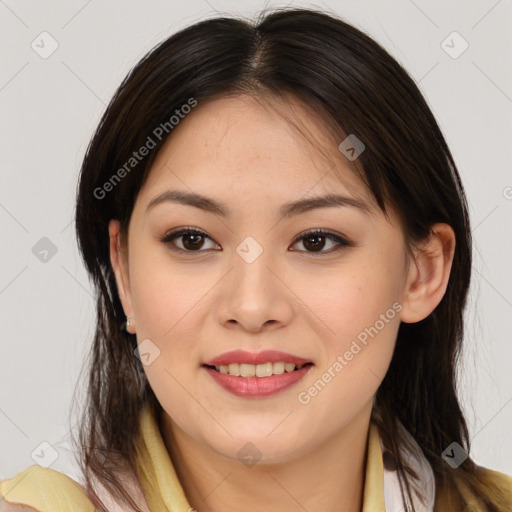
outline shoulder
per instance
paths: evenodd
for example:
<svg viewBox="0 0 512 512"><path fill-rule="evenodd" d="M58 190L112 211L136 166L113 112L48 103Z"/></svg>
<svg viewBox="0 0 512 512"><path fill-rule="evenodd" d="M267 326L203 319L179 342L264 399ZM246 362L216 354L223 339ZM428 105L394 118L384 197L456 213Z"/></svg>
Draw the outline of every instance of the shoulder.
<svg viewBox="0 0 512 512"><path fill-rule="evenodd" d="M481 466L477 466L477 472L479 480L489 489L493 489L494 493L493 498L496 499L497 510L503 510L512 511L512 477L500 472L489 469ZM455 507L461 510L469 510L478 512L487 510L480 499L475 496L465 485L460 482L456 482L458 489L440 489L436 494L436 506L439 510L443 510Z"/></svg>
<svg viewBox="0 0 512 512"><path fill-rule="evenodd" d="M92 512L96 510L83 489L77 482L65 474L55 470L37 465L32 465L9 479L0 481L0 512L18 512L35 510L39 512L65 512L72 510L79 512Z"/></svg>
<svg viewBox="0 0 512 512"><path fill-rule="evenodd" d="M492 483L505 495L508 500L508 505L512 511L512 477L506 474L480 466L479 465L478 470L483 481Z"/></svg>

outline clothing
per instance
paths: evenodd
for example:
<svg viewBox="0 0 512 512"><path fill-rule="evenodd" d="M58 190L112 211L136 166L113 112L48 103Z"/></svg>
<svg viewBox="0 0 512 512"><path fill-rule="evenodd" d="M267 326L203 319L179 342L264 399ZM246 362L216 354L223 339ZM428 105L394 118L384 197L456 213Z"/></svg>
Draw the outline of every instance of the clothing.
<svg viewBox="0 0 512 512"><path fill-rule="evenodd" d="M162 438L156 419L147 406L141 413L141 435L137 444L137 458L141 482L150 512L189 512L193 510L188 502ZM96 510L79 484L67 475L55 470L37 465L32 465L11 478L0 482L0 495L10 503L18 503L28 505L40 512L92 512ZM368 433L363 512L404 512L397 472L384 468L383 459L384 447L376 426L371 422ZM420 452L417 457L408 460L418 472L421 480L419 487L426 496L428 502L424 505L415 501L416 511L421 512L431 512L434 506L435 496L433 473L427 461ZM510 489L510 503L512 511L512 477L486 469L486 472L502 484L504 489ZM475 507L466 509L477 512L482 509L468 495L468 503ZM404 428L404 435L409 435Z"/></svg>

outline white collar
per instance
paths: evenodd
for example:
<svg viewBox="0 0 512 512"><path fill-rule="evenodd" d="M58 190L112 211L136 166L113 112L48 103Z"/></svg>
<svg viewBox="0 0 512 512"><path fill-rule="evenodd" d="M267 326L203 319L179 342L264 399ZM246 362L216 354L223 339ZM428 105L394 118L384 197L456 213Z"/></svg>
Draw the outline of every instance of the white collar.
<svg viewBox="0 0 512 512"><path fill-rule="evenodd" d="M410 433L400 423L401 435L407 437L409 441L416 449L417 454L413 455L402 447L400 452L403 460L417 473L419 479L418 481L407 475L409 485L412 491L412 499L415 512L433 512L435 499L435 483L434 474L430 464L424 455L420 447ZM386 512L408 512L412 509L411 504L406 502L406 507L404 510L404 505L399 477L397 471L392 469L388 469L384 466L383 476L384 478L384 495ZM419 489L426 500L425 504L421 503L414 492L414 488ZM386 451L380 437L380 442L383 458Z"/></svg>

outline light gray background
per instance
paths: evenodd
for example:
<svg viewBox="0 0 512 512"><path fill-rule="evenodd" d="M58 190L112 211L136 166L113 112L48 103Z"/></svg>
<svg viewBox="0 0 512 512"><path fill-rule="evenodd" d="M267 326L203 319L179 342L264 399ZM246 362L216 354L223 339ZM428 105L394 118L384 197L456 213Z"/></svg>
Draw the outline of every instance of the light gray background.
<svg viewBox="0 0 512 512"><path fill-rule="evenodd" d="M88 280L77 251L73 222L75 189L79 166L89 140L108 101L129 69L155 44L181 27L219 13L252 15L265 6L263 1L234 0L144 1L98 0L46 1L0 0L2 64L0 68L1 150L0 224L1 228L0 305L1 322L0 395L0 478L7 478L35 462L30 455L43 441L49 442L60 455L50 467L73 474L73 468L66 460L70 430L77 420L68 421L72 395L84 355L93 335L94 304ZM312 5L333 10L383 44L417 80L442 129L455 158L468 196L475 246L474 277L467 316L464 370L459 389L471 431L473 456L478 464L512 475L512 442L509 435L512 422L512 269L512 175L511 170L512 72L510 68L512 0L446 1L407 0L383 1L345 1L315 3L295 2L269 5ZM30 45L45 30L58 42L58 49L45 60ZM467 50L454 59L440 45L455 30L470 44ZM57 246L57 253L44 264L32 253L32 247L44 236ZM446 42L457 52L462 41L451 38Z"/></svg>

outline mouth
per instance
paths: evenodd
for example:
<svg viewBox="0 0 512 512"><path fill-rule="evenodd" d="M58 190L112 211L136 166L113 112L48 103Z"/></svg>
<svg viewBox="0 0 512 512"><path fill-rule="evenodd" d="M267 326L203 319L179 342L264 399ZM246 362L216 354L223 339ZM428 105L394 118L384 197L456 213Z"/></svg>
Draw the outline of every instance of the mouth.
<svg viewBox="0 0 512 512"><path fill-rule="evenodd" d="M228 365L222 365L218 366L206 364L201 365L214 382L222 389L238 397L245 398L263 398L278 394L302 380L314 365L312 362L298 364L279 362L274 363L270 362L257 365L232 363Z"/></svg>

